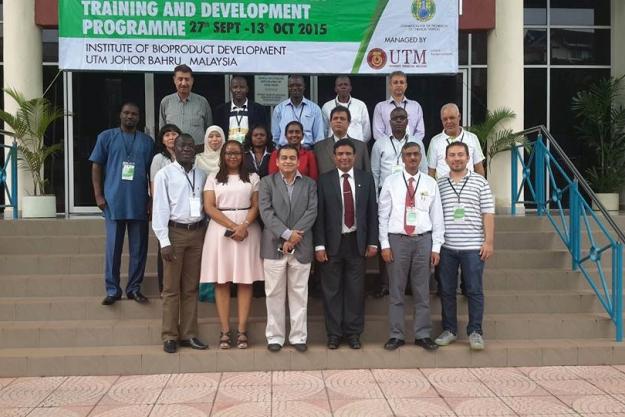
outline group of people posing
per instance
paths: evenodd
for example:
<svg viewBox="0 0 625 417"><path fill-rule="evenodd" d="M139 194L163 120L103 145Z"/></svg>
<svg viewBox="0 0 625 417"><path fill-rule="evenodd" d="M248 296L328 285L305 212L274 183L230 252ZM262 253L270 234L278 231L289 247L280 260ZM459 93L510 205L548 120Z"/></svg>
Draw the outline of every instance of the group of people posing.
<svg viewBox="0 0 625 417"><path fill-rule="evenodd" d="M220 348L248 348L247 328L254 283L264 282L267 312L266 341L268 350L278 352L287 342L299 352L307 351L307 309L309 278L314 260L323 299L328 349L336 349L344 342L353 349L360 349L364 324L366 259L381 256L377 296L389 295L389 337L384 349L393 350L405 343L405 291L408 284L414 297L414 343L429 351L457 340L456 293L460 269L469 308L467 332L471 349L483 349L482 319L484 306L482 282L484 263L493 253L494 227L494 203L489 185L484 177L483 156L477 137L461 127L458 107L452 103L441 107L442 132L431 139L427 155L423 141L424 130L422 109L417 102L406 98L407 76L399 71L390 75L391 98L377 104L371 127L365 103L352 97L349 77L336 77L336 97L321 108L304 97L304 78L295 74L288 78L289 98L275 107L269 129L265 109L247 98L248 88L245 77L233 76L230 85L232 101L216 108L214 114L205 98L192 92L193 72L185 64L174 69L175 92L162 100L159 112L160 130L155 141L137 129L141 111L134 102L122 105L119 127L101 132L91 155L93 188L97 205L104 213L106 233L105 298L101 304L110 305L121 299L120 270L122 248L127 228L130 257L126 296L142 304L150 301L140 292L146 261L149 216L159 244L158 274L163 306L162 337L164 351L174 354L180 345L202 350L208 347L198 336L198 283L214 283L216 305L221 328L218 341ZM431 340L430 274L436 266L442 305L443 333ZM237 289L238 322L236 332L230 328L231 285ZM287 301L291 330L286 330ZM368 140L375 139L369 156Z"/></svg>

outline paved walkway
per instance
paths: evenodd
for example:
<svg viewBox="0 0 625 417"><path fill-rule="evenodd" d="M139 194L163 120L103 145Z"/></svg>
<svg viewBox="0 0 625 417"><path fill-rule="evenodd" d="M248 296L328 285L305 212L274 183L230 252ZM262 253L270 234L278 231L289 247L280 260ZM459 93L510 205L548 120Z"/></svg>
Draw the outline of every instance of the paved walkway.
<svg viewBox="0 0 625 417"><path fill-rule="evenodd" d="M275 416L296 417L337 416L375 417L394 416L582 416L605 417L625 416L625 366L598 366L594 367L574 367L372 370L228 373L96 377L92 376L0 379L0 416L61 417L103 416L110 417L139 417L156 416L171 417L234 416L249 417Z"/></svg>

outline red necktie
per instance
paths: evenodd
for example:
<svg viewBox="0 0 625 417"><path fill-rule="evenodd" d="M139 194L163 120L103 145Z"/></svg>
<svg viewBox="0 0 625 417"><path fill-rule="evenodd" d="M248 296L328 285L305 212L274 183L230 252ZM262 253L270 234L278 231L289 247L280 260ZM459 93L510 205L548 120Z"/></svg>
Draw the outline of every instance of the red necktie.
<svg viewBox="0 0 625 417"><path fill-rule="evenodd" d="M353 227L354 223L354 204L351 186L348 180L349 174L346 173L342 175L343 177L343 193L344 215L344 224L349 228Z"/></svg>
<svg viewBox="0 0 625 417"><path fill-rule="evenodd" d="M409 178L405 201L404 224L404 229L407 235L412 235L415 230L415 226L408 225L406 220L408 208L410 207L414 207L414 199L415 195L414 182L414 178Z"/></svg>

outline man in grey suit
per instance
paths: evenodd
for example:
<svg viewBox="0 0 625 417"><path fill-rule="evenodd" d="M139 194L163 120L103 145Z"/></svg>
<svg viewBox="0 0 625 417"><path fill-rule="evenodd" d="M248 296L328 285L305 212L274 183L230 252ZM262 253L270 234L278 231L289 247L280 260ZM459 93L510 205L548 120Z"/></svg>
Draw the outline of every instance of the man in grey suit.
<svg viewBox="0 0 625 417"><path fill-rule="evenodd" d="M364 289L366 258L377 255L378 228L376 190L372 175L354 167L355 146L353 140L341 139L334 144L334 156L336 168L320 176L318 183L318 214L314 229L315 257L319 264L326 322L327 342L328 349L337 349L344 336L352 350L361 348L360 335L364 329Z"/></svg>
<svg viewBox="0 0 625 417"><path fill-rule="evenodd" d="M298 149L291 145L286 145L278 150L276 163L280 172L265 177L261 180L259 188L259 203L260 215L264 223L261 245L261 256L264 268L267 315L266 337L269 351L278 352L286 341L285 316L285 299L287 295L290 315L290 327L289 342L298 352L307 351L307 312L308 282L313 254L313 245L312 230L317 214L317 199L316 184L312 179L302 176L298 171Z"/></svg>
<svg viewBox="0 0 625 417"><path fill-rule="evenodd" d="M330 112L330 125L333 135L315 144L314 149L318 167L319 175L336 169L334 161L334 146L337 141L341 139L352 139L355 149L354 166L359 169L367 172L371 172L370 160L366 144L362 140L362 138L350 138L347 133L351 120L351 114L348 108L343 106L337 106Z"/></svg>

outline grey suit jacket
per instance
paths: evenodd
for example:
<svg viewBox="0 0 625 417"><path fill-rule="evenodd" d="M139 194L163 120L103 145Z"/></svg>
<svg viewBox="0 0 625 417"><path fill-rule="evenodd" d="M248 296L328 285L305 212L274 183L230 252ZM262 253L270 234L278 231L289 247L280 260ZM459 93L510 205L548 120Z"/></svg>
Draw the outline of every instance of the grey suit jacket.
<svg viewBox="0 0 625 417"><path fill-rule="evenodd" d="M319 175L323 174L336 168L333 157L334 153L334 145L335 141L333 135L315 144L314 149L317 162ZM356 150L354 167L367 172L371 172L370 160L367 147L365 143L359 140L348 137L355 146Z"/></svg>
<svg viewBox="0 0 625 417"><path fill-rule="evenodd" d="M303 230L304 234L302 241L295 247L295 258L301 263L311 263L313 258L313 241L312 230L317 214L317 196L316 183L308 177L303 176L296 178L291 198L289 199L287 187L280 172L262 178L259 187L259 211L264 224L261 242L261 259L280 259L283 255L276 250L283 242L281 236L287 230Z"/></svg>

